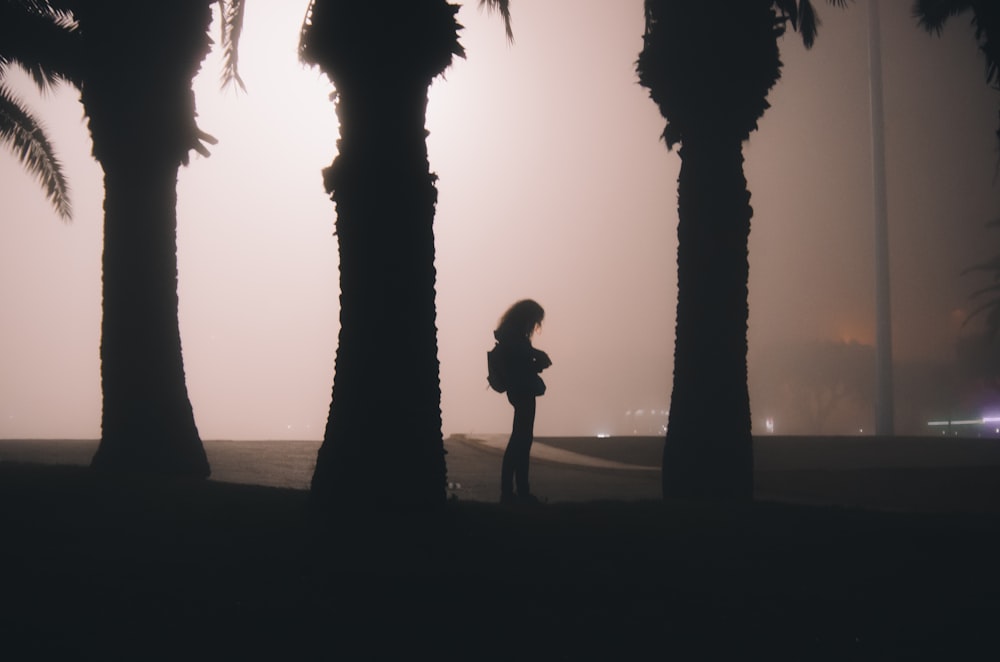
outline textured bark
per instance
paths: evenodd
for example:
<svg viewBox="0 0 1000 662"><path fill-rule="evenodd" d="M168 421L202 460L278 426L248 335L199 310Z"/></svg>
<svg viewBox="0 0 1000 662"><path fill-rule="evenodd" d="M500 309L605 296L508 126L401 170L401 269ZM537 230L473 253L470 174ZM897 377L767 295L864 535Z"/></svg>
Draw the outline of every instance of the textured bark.
<svg viewBox="0 0 1000 662"><path fill-rule="evenodd" d="M173 0L169 3L137 3L130 0L73 3L82 41L82 99L93 142L93 153L105 172L105 222L103 267L103 311L101 349L102 439L92 463L98 469L206 477L211 471L195 424L185 382L178 319L176 232L176 173L197 140L192 82L210 45L211 0Z"/></svg>
<svg viewBox="0 0 1000 662"><path fill-rule="evenodd" d="M701 140L687 135L681 153L682 164L679 178L678 291L673 390L665 445L662 477L664 496L751 500L753 491L753 469L749 398L747 385L748 243L752 211L742 166L743 162L740 138L725 141L714 135Z"/></svg>
<svg viewBox="0 0 1000 662"><path fill-rule="evenodd" d="M433 221L437 194L427 158L425 121L428 90L432 79L448 67L454 55L461 55L455 18L458 7L443 0L388 0L378 3L349 0L317 0L303 29L300 54L305 61L320 66L336 85L340 135L337 157L324 174L326 188L336 205L340 264L340 329L329 418L312 482L312 506L325 511L406 511L435 508L446 502L446 471L441 425L439 363L437 358Z"/></svg>
<svg viewBox="0 0 1000 662"><path fill-rule="evenodd" d="M662 472L664 497L752 500L753 476L751 425L747 383L748 245L751 211L743 169L742 142L747 139L768 107L767 94L780 77L781 64L776 40L784 31L784 21L776 15L773 0L724 0L720 2L692 2L688 0L645 0L646 32L637 65L640 83L647 88L667 122L663 135L668 147L681 143L681 171L678 184L678 291L673 388Z"/></svg>
<svg viewBox="0 0 1000 662"><path fill-rule="evenodd" d="M105 209L103 271L103 314L101 339L102 439L93 461L94 468L207 477L211 471L195 424L185 382L178 319L176 236L176 166L158 169L123 166L116 168L105 163Z"/></svg>
<svg viewBox="0 0 1000 662"><path fill-rule="evenodd" d="M400 81L394 84L341 88L337 107L341 130L340 153L325 175L336 205L340 264L340 330L336 360L332 404L312 483L312 499L321 507L392 509L428 508L446 500L446 474L441 426L439 364L437 356L433 219L437 194L427 158L424 123L427 98L427 84ZM373 489L372 480L377 474L379 482Z"/></svg>

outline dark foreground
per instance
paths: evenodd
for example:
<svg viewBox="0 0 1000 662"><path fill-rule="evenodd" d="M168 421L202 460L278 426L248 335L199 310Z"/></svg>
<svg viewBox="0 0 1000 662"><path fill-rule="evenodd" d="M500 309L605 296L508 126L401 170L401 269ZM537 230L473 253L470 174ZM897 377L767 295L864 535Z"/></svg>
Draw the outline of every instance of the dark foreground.
<svg viewBox="0 0 1000 662"><path fill-rule="evenodd" d="M218 483L107 479L80 467L30 465L0 462L0 568L0 658L7 660L352 659L595 659L1000 660L1000 522L995 514L905 514L770 503L724 506L659 501L562 503L535 508L511 508L483 502L454 501L439 515L322 525L308 518L304 491Z"/></svg>

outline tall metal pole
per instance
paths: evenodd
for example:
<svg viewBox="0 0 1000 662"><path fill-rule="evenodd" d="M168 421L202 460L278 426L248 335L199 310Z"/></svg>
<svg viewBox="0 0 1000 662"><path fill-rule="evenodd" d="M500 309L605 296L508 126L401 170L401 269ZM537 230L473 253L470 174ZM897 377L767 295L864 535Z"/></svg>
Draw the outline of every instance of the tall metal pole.
<svg viewBox="0 0 1000 662"><path fill-rule="evenodd" d="M879 16L879 0L868 0L870 105L872 149L873 197L874 206L876 338L875 343L876 366L875 435L894 435L894 425L890 283L888 222L885 169L884 121Z"/></svg>

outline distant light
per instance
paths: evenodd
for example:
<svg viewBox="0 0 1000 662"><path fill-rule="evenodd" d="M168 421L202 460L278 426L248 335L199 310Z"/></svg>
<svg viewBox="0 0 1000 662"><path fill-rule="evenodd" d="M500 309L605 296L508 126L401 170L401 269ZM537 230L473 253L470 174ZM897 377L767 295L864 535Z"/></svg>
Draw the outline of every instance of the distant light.
<svg viewBox="0 0 1000 662"><path fill-rule="evenodd" d="M611 435L608 433L598 433L597 432L596 437L602 439L609 438Z"/></svg>
<svg viewBox="0 0 1000 662"><path fill-rule="evenodd" d="M765 425L767 433L773 434L775 429L774 420L772 417L767 417L765 421Z"/></svg>
<svg viewBox="0 0 1000 662"><path fill-rule="evenodd" d="M950 421L946 420L928 421L927 426L944 426L967 425L980 425L990 421L984 419L965 419L959 420ZM997 420L992 422L1000 422L1000 417Z"/></svg>

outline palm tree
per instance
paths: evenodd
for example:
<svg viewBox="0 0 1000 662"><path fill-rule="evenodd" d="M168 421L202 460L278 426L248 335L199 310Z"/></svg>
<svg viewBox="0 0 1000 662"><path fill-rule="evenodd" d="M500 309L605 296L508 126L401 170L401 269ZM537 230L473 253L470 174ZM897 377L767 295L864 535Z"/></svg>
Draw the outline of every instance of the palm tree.
<svg viewBox="0 0 1000 662"><path fill-rule="evenodd" d="M334 82L339 126L338 155L323 174L325 186L336 206L340 264L340 325L332 399L323 443L318 454L311 492L312 503L323 510L341 507L401 510L437 507L446 500L446 468L441 427L439 364L437 354L433 223L437 194L427 157L425 119L429 84L464 52L458 40L457 7L444 0L313 0L302 28L300 54L302 61L319 67ZM486 4L500 10L509 27L509 6L505 0L489 0ZM378 471L379 489L368 487Z"/></svg>
<svg viewBox="0 0 1000 662"><path fill-rule="evenodd" d="M16 94L5 84L4 79L12 62L20 64L43 93L64 79L63 75L45 67L36 51L39 45L48 41L54 33L66 40L72 39L73 21L68 15L34 0L3 0L0 4L0 139L20 160L28 172L37 178L58 215L68 221L71 216L69 188L60 163L41 123Z"/></svg>
<svg viewBox="0 0 1000 662"><path fill-rule="evenodd" d="M986 83L1000 89L1000 4L992 0L917 0L914 4L914 14L923 28L929 32L940 34L949 18L971 11L976 40L985 58L986 68ZM993 284L982 288L973 293L974 298L987 299L970 315L969 320L985 314L987 339L994 341L1000 332L1000 253L989 260L970 267L967 272L985 272L993 274ZM992 227L1000 227L1000 220L993 220L988 225ZM1000 141L1000 128L996 134Z"/></svg>
<svg viewBox="0 0 1000 662"><path fill-rule="evenodd" d="M743 169L742 143L748 139L768 106L767 94L780 77L779 39L788 23L799 30L807 47L812 45L818 22L809 0L727 0L719 3L693 0L646 0L644 45L637 62L638 77L667 121L663 136L669 149L680 142L681 169L678 182L678 287L673 388L664 450L662 478L664 496L738 500L751 500L754 491L750 404L747 383L748 243L752 210Z"/></svg>
<svg viewBox="0 0 1000 662"><path fill-rule="evenodd" d="M176 185L179 166L188 162L190 149L208 155L203 142L215 141L197 127L192 81L212 43L207 33L212 19L212 0L172 0L168 4L127 0L51 0L32 4L52 8L76 21L71 43L64 34L39 42L33 59L20 55L18 62L42 62L78 85L93 144L93 154L104 171L103 317L101 335L102 437L92 464L97 469L206 477L211 471L195 424L185 382L178 319L176 239ZM227 56L227 76L234 80L242 1L220 2L223 18L223 40Z"/></svg>
<svg viewBox="0 0 1000 662"><path fill-rule="evenodd" d="M101 441L92 463L98 469L124 470L208 477L210 469L195 423L185 383L178 318L176 240L176 185L179 166L187 162L190 149L202 150L202 135L195 124L194 96L191 83L210 45L207 29L211 21L211 5L205 0L175 0L169 3L137 3L126 0L72 3L83 40L84 85L80 94L93 141L93 153L104 171L105 200L101 358L103 404ZM123 29L126 22L144 29Z"/></svg>
<svg viewBox="0 0 1000 662"><path fill-rule="evenodd" d="M971 22L975 30L975 37L986 61L986 77L987 83L1000 88L1000 4L993 0L915 0L913 11L921 27L930 32L940 34L949 18L971 11ZM996 133L1000 140L1000 128Z"/></svg>

